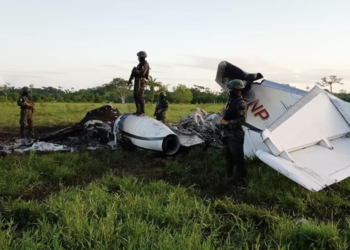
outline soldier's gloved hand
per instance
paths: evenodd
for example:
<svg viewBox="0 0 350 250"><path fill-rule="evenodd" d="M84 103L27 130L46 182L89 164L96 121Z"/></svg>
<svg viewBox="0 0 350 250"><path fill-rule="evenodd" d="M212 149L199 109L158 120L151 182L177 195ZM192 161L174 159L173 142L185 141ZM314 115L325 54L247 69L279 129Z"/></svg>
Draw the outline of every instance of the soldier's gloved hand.
<svg viewBox="0 0 350 250"><path fill-rule="evenodd" d="M228 125L228 121L227 121L223 119L221 119L220 122L220 124L224 125Z"/></svg>
<svg viewBox="0 0 350 250"><path fill-rule="evenodd" d="M222 115L223 116L225 112L226 109L224 108L220 110L220 115Z"/></svg>

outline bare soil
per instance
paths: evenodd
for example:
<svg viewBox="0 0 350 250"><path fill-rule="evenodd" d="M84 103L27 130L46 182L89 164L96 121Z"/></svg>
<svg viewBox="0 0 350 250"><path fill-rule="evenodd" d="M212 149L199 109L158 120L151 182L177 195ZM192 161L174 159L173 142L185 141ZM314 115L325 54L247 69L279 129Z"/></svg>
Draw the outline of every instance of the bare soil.
<svg viewBox="0 0 350 250"><path fill-rule="evenodd" d="M0 130L0 145L16 139L20 139L20 126L13 128L4 128ZM60 129L67 127L68 126L60 126L48 127L41 126L37 127L34 127L34 129L35 137L39 137L47 133L53 132Z"/></svg>

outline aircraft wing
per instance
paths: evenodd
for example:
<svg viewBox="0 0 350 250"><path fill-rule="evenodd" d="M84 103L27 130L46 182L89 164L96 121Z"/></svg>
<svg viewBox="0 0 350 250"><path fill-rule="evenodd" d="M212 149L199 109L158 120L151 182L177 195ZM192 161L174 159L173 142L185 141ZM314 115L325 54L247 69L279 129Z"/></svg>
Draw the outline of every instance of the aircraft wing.
<svg viewBox="0 0 350 250"><path fill-rule="evenodd" d="M350 104L339 99L315 86L309 93L302 98L292 107L261 133L262 140L269 150L256 148L256 154L258 158L277 171L281 173L299 184L312 191L318 191L332 184L340 181L350 176Z"/></svg>

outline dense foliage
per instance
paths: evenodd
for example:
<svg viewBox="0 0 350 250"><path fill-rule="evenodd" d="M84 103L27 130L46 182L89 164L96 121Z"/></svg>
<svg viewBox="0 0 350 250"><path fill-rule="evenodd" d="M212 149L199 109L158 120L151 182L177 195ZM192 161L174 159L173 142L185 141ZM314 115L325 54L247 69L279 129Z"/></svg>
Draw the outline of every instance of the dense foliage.
<svg viewBox="0 0 350 250"><path fill-rule="evenodd" d="M114 78L111 82L95 88L81 89L76 91L74 88L68 89L49 87L36 88L32 87L30 91L35 102L61 102L84 103L100 103L104 102L123 103L133 103L134 101L132 85L128 85L127 81L122 78ZM160 91L165 91L168 99L170 103L198 104L209 103L225 103L227 100L227 95L225 91L215 92L210 89L203 86L195 85L191 88L189 88L184 85L180 84L171 90L168 90L166 85L151 76L150 75L145 92L145 101L148 103L157 103ZM15 88L5 84L6 85L0 86L0 102L4 102L8 101L12 102L17 100L21 92L21 88ZM341 90L340 93L332 93L343 100L350 102L350 93L346 93L346 90Z"/></svg>

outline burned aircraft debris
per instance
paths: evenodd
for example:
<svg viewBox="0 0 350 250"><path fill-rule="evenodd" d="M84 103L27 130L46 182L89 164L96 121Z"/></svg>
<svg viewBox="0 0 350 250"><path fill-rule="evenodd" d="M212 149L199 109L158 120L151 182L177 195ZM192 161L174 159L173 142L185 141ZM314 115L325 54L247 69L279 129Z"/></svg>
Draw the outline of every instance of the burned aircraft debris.
<svg viewBox="0 0 350 250"><path fill-rule="evenodd" d="M39 138L33 140L27 139L22 139L16 140L9 144L1 147L0 151L4 155L13 152L38 151L55 151L57 150L72 151L79 148L86 148L91 149L107 147L115 148L121 146L128 148L138 148L156 152L160 152L168 155L172 155L176 153L180 146L179 138L172 128L150 117L141 117L130 114L121 114L118 109L113 109L111 105L107 105L91 111L78 123L72 126L43 135ZM193 134L194 132L188 130L188 134ZM198 143L202 143L201 139Z"/></svg>
<svg viewBox="0 0 350 250"><path fill-rule="evenodd" d="M39 151L55 151L59 150L68 151L72 151L79 148L97 148L115 146L108 143L114 140L112 130L113 125L115 121L121 114L118 109L113 109L111 105L105 105L105 106L89 111L83 119L78 123L72 126L49 133L43 135L36 139L21 139L15 140L8 144L0 147L0 152L7 154L12 152Z"/></svg>
<svg viewBox="0 0 350 250"><path fill-rule="evenodd" d="M227 62L221 62L218 66L216 81L224 90L228 81L232 79L239 79L249 81L243 92L243 97L248 104L248 111L246 123L243 127L245 132L244 153L248 156L256 156L262 161L280 173L311 191L318 191L350 176L350 104L317 87L308 92L264 79L261 73L250 74ZM221 139L219 123L221 114L207 114L204 110L198 109L190 115L183 117L179 123L166 125L149 117L140 117L130 114L123 114L109 105L90 111L82 121L70 127L49 133L34 141L18 140L9 145L0 146L0 156L16 151L57 149L63 146L62 150L73 150L80 147L90 148L123 146L129 148L138 148L171 155L175 154L181 145L187 147L201 144L208 146L221 147ZM323 112L314 112L321 109Z"/></svg>
<svg viewBox="0 0 350 250"><path fill-rule="evenodd" d="M176 124L169 124L169 127L179 136L181 146L185 146L188 147L200 144L207 145L205 146L221 147L222 144L221 139L221 135L219 129L219 124L221 117L220 113L209 114L205 111L203 109L197 108L196 111L185 117L181 118L180 123Z"/></svg>

